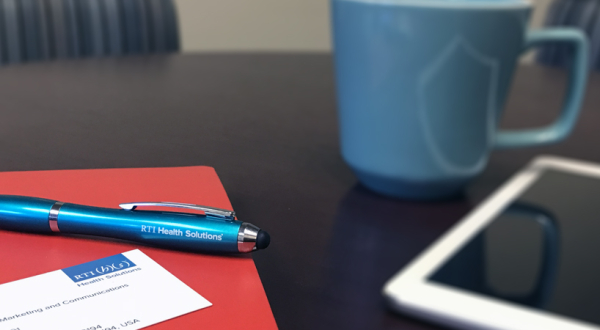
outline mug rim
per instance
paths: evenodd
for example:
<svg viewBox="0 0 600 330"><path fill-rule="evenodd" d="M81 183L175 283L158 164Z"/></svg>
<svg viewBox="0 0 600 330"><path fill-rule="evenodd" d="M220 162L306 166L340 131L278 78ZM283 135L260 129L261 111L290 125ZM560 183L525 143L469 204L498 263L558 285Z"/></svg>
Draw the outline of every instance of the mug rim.
<svg viewBox="0 0 600 330"><path fill-rule="evenodd" d="M474 1L463 0L455 1L431 0L333 0L331 1L346 2L351 2L378 5L390 5L408 7L440 8L443 9L459 9L463 10L478 9L518 9L531 8L532 4L530 0L515 0L493 1L488 0Z"/></svg>

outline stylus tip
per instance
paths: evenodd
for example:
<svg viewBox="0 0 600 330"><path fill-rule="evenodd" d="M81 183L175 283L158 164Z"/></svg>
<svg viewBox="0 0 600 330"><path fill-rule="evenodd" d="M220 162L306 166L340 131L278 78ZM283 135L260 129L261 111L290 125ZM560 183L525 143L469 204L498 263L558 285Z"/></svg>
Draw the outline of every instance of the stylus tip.
<svg viewBox="0 0 600 330"><path fill-rule="evenodd" d="M264 249L268 247L270 243L270 236L267 232L263 230L259 230L256 240L256 245L255 245L257 250L262 249Z"/></svg>

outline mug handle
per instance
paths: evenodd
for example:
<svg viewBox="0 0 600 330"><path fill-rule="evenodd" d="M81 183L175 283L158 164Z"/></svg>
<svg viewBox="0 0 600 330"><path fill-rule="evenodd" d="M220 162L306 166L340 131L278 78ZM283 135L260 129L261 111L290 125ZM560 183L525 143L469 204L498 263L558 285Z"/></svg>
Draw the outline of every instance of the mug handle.
<svg viewBox="0 0 600 330"><path fill-rule="evenodd" d="M497 133L494 148L514 148L544 145L559 142L567 137L572 130L579 114L585 91L587 82L588 58L588 43L587 38L580 30L573 28L550 28L548 29L529 31L526 37L525 50L544 43L553 42L560 42L572 44L574 51L574 60L570 69L569 83L563 108L560 113L559 118L553 123L546 127L514 131L508 130L503 130Z"/></svg>

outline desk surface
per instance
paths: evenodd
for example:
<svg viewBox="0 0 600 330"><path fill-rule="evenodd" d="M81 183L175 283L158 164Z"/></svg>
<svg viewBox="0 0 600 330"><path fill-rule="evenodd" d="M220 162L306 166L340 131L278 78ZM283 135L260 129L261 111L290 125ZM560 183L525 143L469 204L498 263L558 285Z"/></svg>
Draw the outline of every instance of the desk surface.
<svg viewBox="0 0 600 330"><path fill-rule="evenodd" d="M0 68L0 171L204 165L215 166L239 218L256 224L272 233L272 245L253 255L279 327L285 329L436 329L429 324L393 314L386 310L380 291L383 283L521 167L537 154L552 154L600 162L600 152L596 143L600 138L600 94L588 93L581 118L569 140L554 146L494 152L485 172L472 183L464 197L449 201L429 203L399 201L378 196L362 188L342 160L339 152L331 56L325 55L236 55L213 54L141 57L32 64ZM522 66L518 72L502 126L514 128L549 123L557 113L564 90L565 76L561 70ZM592 75L589 90L600 88L600 76Z"/></svg>

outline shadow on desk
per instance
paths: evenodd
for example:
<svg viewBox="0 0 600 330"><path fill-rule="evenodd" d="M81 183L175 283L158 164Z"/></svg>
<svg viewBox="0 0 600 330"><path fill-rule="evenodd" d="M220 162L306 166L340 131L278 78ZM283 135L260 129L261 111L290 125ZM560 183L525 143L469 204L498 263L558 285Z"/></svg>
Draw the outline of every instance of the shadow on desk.
<svg viewBox="0 0 600 330"><path fill-rule="evenodd" d="M324 328L366 329L375 328L396 328L409 329L432 329L431 325L393 313L387 309L381 294L384 283L472 208L466 199L437 202L423 202L403 201L387 198L373 193L360 185L356 185L347 193L339 204L333 228L332 239L327 251L326 265L323 276L324 280L323 305L319 307L319 321L314 323Z"/></svg>

